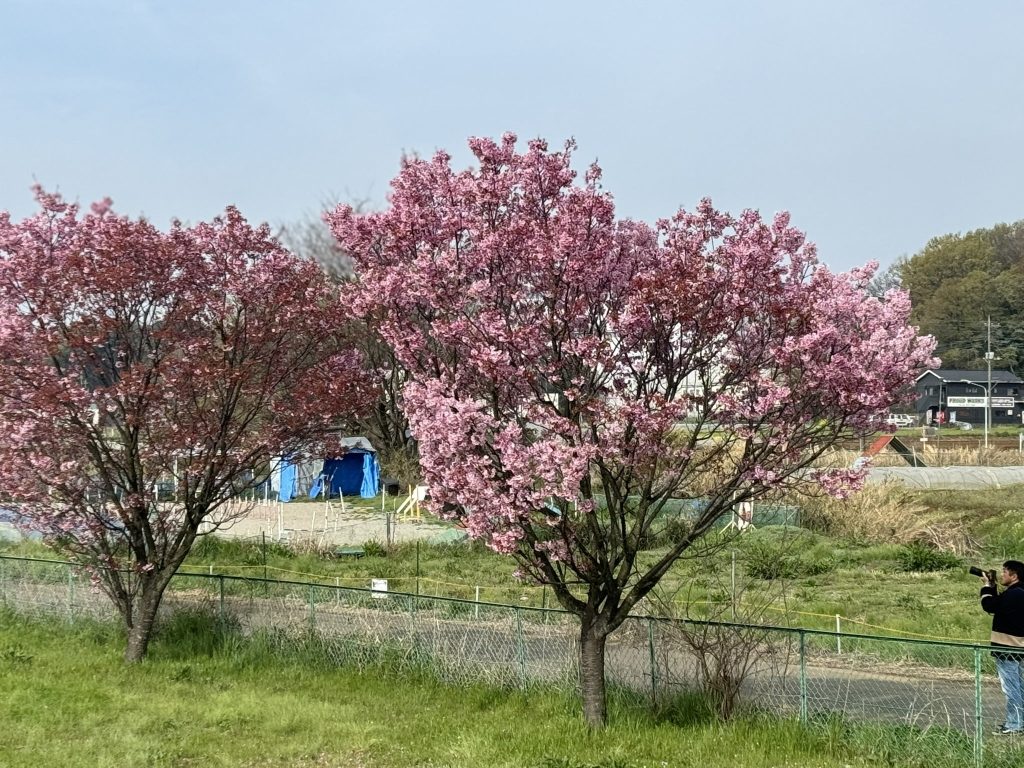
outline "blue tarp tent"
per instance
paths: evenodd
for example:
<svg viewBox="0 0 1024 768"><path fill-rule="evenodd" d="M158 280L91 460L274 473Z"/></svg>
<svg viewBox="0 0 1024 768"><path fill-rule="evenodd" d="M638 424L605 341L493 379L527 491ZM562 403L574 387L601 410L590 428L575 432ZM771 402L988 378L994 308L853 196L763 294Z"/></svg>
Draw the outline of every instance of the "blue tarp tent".
<svg viewBox="0 0 1024 768"><path fill-rule="evenodd" d="M298 474L296 465L289 462L287 458L282 458L280 466L278 492L280 501L289 501L298 494L297 483L297 478Z"/></svg>
<svg viewBox="0 0 1024 768"><path fill-rule="evenodd" d="M343 495L359 495L364 498L376 497L379 480L379 473L375 454L364 452L351 452L340 458L324 459L322 472L315 482L309 493L311 497L319 495L326 485L330 496Z"/></svg>
<svg viewBox="0 0 1024 768"><path fill-rule="evenodd" d="M342 495L358 495L364 498L372 498L379 493L379 466L375 449L365 437L342 438L341 444L345 451L341 456L316 462L294 463L283 457L275 477L280 501L289 501L296 496L307 495L312 498L320 496L326 489L331 497Z"/></svg>

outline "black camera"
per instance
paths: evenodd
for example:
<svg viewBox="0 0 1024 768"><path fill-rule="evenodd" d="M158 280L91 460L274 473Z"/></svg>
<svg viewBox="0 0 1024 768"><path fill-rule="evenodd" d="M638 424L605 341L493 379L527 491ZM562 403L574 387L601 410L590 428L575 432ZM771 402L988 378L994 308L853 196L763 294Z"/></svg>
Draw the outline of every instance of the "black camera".
<svg viewBox="0 0 1024 768"><path fill-rule="evenodd" d="M992 570L985 571L975 566L971 566L969 569L969 573L974 576L981 577L986 577L993 585L996 581L996 573L994 569Z"/></svg>

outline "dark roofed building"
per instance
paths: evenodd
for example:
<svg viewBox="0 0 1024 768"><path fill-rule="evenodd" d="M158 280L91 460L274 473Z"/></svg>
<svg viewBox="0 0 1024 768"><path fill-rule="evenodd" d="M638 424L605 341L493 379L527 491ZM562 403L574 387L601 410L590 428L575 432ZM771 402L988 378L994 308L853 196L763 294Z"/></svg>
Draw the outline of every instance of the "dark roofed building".
<svg viewBox="0 0 1024 768"><path fill-rule="evenodd" d="M1002 370L992 370L990 380L988 370L928 369L918 377L915 385L917 393L916 411L922 423L948 422L955 420L980 426L985 423L984 411L986 392L991 379L991 425L1006 424L1021 424L1022 407L1024 403L1024 381L1014 373Z"/></svg>

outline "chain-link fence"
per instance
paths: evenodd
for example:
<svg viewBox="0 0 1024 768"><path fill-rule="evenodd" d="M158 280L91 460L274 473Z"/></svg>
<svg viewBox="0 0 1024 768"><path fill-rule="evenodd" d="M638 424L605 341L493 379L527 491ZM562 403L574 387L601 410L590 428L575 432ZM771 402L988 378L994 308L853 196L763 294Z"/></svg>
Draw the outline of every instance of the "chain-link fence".
<svg viewBox="0 0 1024 768"><path fill-rule="evenodd" d="M692 691L704 692L725 714L735 709L755 709L788 716L829 729L878 729L870 748L884 757L888 742L898 738L937 765L1005 766L1024 764L1024 754L1014 738L988 735L1004 721L1004 702L988 646L875 637L820 631L638 616L630 618L607 642L606 672L609 685L665 704ZM483 682L520 687L538 684L569 689L577 686L579 665L578 620L564 612L356 588L223 575L179 574L172 581L161 606L161 622L185 611L207 612L233 627L250 642L266 643L284 652L303 649L335 664L394 664L427 668L450 683ZM115 611L105 596L92 588L86 571L73 564L0 556L0 604L21 614L62 618L72 623L84 618L111 620Z"/></svg>

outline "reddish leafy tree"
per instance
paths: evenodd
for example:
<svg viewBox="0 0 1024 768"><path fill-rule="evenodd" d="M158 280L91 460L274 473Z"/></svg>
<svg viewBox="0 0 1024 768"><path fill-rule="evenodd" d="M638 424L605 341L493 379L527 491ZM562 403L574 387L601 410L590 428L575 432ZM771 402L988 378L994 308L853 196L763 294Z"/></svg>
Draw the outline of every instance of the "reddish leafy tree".
<svg viewBox="0 0 1024 768"><path fill-rule="evenodd" d="M260 481L275 456L311 448L374 398L343 333L345 313L335 289L317 266L292 255L272 238L267 227L252 228L233 207L212 222L186 227L176 221L168 232L113 214L107 200L82 216L76 206L37 189L40 213L19 222L0 212L0 432L0 488L24 521L91 568L96 581L117 606L128 632L126 661L144 658L163 592L203 528L215 528L233 519L226 502ZM174 500L157 499L160 483L174 483Z"/></svg>
<svg viewBox="0 0 1024 768"><path fill-rule="evenodd" d="M596 165L579 185L570 167L571 143L556 153L538 139L521 155L510 134L501 141L470 140L480 168L454 173L447 155L407 160L392 186L389 210L360 216L344 205L328 216L333 233L358 266L354 309L382 317L380 330L412 377L403 396L436 510L463 520L471 535L518 559L523 573L552 587L561 604L581 619L581 682L585 721L597 727L606 721L604 660L606 639L685 552L737 503L803 483L817 483L840 495L858 484L858 472L811 470L810 465L840 439L869 432L869 419L906 397L916 370L929 363L933 342L907 325L909 300L897 291L879 300L864 293L872 267L837 276L818 264L812 247L782 213L768 223L749 210L737 218L715 210L708 201L654 225L616 219L611 196L601 190ZM669 523L675 499L692 500L693 518ZM663 545L641 560L640 553L660 540Z"/></svg>

